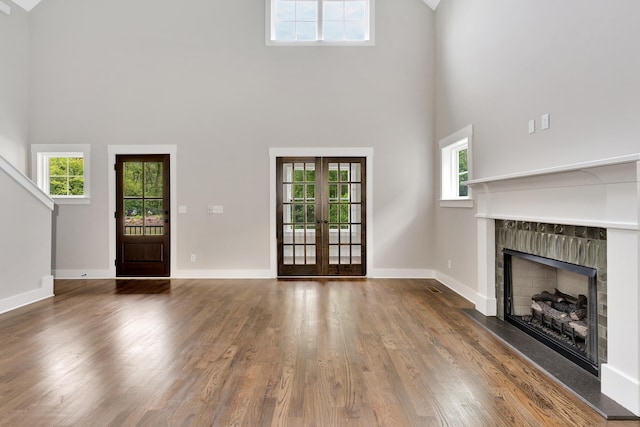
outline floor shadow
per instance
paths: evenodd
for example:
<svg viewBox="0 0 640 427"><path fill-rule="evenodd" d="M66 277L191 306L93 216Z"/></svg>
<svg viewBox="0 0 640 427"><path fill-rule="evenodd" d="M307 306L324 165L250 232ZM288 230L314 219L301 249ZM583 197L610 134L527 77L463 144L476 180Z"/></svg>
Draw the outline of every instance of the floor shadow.
<svg viewBox="0 0 640 427"><path fill-rule="evenodd" d="M171 291L171 281L167 279L118 279L116 282L116 294L169 294Z"/></svg>

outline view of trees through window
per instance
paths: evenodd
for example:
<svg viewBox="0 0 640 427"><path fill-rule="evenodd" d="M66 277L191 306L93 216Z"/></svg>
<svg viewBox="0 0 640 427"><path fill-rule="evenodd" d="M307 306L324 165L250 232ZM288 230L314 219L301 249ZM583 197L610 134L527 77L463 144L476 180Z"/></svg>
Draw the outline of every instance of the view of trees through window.
<svg viewBox="0 0 640 427"><path fill-rule="evenodd" d="M316 213L315 212L315 170L311 169L294 169L293 201L304 202L306 204L294 204L294 222L297 228L302 228L306 218L306 223L311 223L315 222ZM349 170L345 169L341 170L334 169L329 171L329 223L334 224L349 224Z"/></svg>
<svg viewBox="0 0 640 427"><path fill-rule="evenodd" d="M49 194L52 196L82 196L84 193L84 159L81 157L49 157Z"/></svg>
<svg viewBox="0 0 640 427"><path fill-rule="evenodd" d="M123 183L125 222L126 234L161 234L164 220L163 191L163 170L161 162L125 162L124 167L124 179Z"/></svg>
<svg viewBox="0 0 640 427"><path fill-rule="evenodd" d="M465 148L458 151L458 176L459 196L464 197L468 196L468 187L462 184L468 180L468 168L467 164L468 150L469 149Z"/></svg>

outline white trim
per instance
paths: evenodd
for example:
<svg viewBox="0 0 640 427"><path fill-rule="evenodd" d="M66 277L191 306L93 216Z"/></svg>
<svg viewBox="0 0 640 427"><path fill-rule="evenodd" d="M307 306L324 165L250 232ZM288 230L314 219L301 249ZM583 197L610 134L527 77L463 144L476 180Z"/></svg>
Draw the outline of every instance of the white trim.
<svg viewBox="0 0 640 427"><path fill-rule="evenodd" d="M441 207L473 207L466 204L454 204L449 202L454 201L465 201L472 200L471 188L468 192L468 196L459 196L459 189L458 158L457 153L466 147L467 153L467 178L472 180L473 174L473 125L469 125L444 138L439 141L440 163L440 187Z"/></svg>
<svg viewBox="0 0 640 427"><path fill-rule="evenodd" d="M490 298L482 295L467 285L441 272L437 271L434 278L441 283L458 294L459 295L475 305L475 308L480 312L487 316L495 316L496 306L497 302L495 298Z"/></svg>
<svg viewBox="0 0 640 427"><path fill-rule="evenodd" d="M16 295L0 300L0 314L49 298L54 297L54 283L53 276L43 276L41 279L39 288L17 295Z"/></svg>
<svg viewBox="0 0 640 427"><path fill-rule="evenodd" d="M24 9L28 12L32 10L36 5L40 3L41 0L13 0L13 2Z"/></svg>
<svg viewBox="0 0 640 427"><path fill-rule="evenodd" d="M272 279L275 277L270 269L248 269L244 270L181 270L176 273L175 278L184 279Z"/></svg>
<svg viewBox="0 0 640 427"><path fill-rule="evenodd" d="M367 277L371 277L371 271L373 271L373 250L374 246L373 237L373 166L374 149L370 147L320 147L316 148L294 147L269 147L270 169L270 204L269 208L270 212L270 271L271 277L277 277L277 243L276 234L277 230L276 219L276 158L281 157L366 157L366 216L367 262Z"/></svg>
<svg viewBox="0 0 640 427"><path fill-rule="evenodd" d="M424 1L431 9L435 11L437 8L440 2L440 0L424 0Z"/></svg>
<svg viewBox="0 0 640 427"><path fill-rule="evenodd" d="M91 198L91 144L31 144L31 171L32 179L43 192L53 199L56 204L90 204ZM44 161L51 157L83 157L83 177L84 183L82 196L62 196L50 195L48 192L48 162Z"/></svg>
<svg viewBox="0 0 640 427"><path fill-rule="evenodd" d="M385 278L406 279L431 279L435 278L435 274L434 270L430 269L372 269L369 277L379 279Z"/></svg>
<svg viewBox="0 0 640 427"><path fill-rule="evenodd" d="M447 208L474 208L474 199L442 199L438 202L440 202L440 207Z"/></svg>
<svg viewBox="0 0 640 427"><path fill-rule="evenodd" d="M5 13L3 14L10 15L11 13L11 7L7 4L3 2L0 1L0 12Z"/></svg>
<svg viewBox="0 0 640 427"><path fill-rule="evenodd" d="M4 171L9 176L12 178L26 190L34 196L48 208L53 211L54 207L54 201L33 182L14 166L1 156L0 157L0 170Z"/></svg>
<svg viewBox="0 0 640 427"><path fill-rule="evenodd" d="M640 416L640 383L634 378L619 370L607 363L601 364L601 390L602 394L611 397L617 402L635 414Z"/></svg>
<svg viewBox="0 0 640 427"><path fill-rule="evenodd" d="M114 263L116 258L116 231L114 214L116 207L115 195L116 187L116 179L114 167L117 155L121 154L125 155L166 154L170 155L170 219L171 223L170 234L171 275L177 274L177 227L178 220L177 165L177 145L108 145L108 192L109 244L109 277L116 277L116 268Z"/></svg>
<svg viewBox="0 0 640 427"><path fill-rule="evenodd" d="M63 270L57 269L59 270L53 270L53 274L56 279L109 279L115 277L110 270Z"/></svg>
<svg viewBox="0 0 640 427"><path fill-rule="evenodd" d="M569 172L582 171L589 169L619 165L627 163L631 163L640 162L640 153L629 155L571 164L554 167L538 169L519 173L509 174L486 178L469 180L466 184L471 185L494 183L522 178L528 178L553 174Z"/></svg>

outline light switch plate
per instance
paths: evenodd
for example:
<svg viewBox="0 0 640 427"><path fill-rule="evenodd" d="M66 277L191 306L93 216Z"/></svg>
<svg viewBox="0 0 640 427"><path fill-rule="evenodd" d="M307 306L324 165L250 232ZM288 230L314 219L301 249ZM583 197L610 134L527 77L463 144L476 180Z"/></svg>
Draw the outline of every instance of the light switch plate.
<svg viewBox="0 0 640 427"><path fill-rule="evenodd" d="M535 133L535 120L533 119L529 121L528 128L529 134L531 134Z"/></svg>
<svg viewBox="0 0 640 427"><path fill-rule="evenodd" d="M543 114L541 117L541 128L542 130L546 130L549 129L550 125L550 119L549 114Z"/></svg>

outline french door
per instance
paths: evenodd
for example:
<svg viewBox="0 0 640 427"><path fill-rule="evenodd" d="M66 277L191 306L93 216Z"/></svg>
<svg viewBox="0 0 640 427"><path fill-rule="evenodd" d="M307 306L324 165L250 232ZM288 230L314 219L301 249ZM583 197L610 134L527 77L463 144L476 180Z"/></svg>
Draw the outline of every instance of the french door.
<svg viewBox="0 0 640 427"><path fill-rule="evenodd" d="M170 234L169 211L170 204L169 155L116 155L116 174L116 276L134 276L161 277L170 275Z"/></svg>
<svg viewBox="0 0 640 427"><path fill-rule="evenodd" d="M296 158L277 158L277 218L278 276L365 276L366 270L366 158L352 157L322 158L306 157Z"/></svg>

